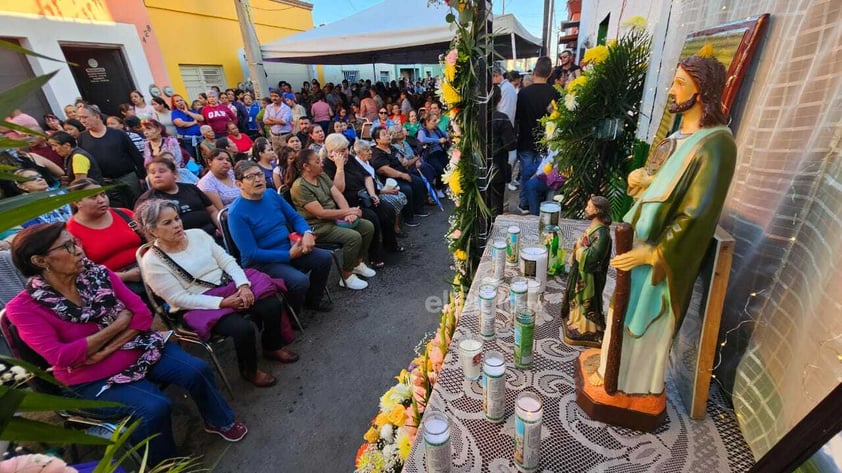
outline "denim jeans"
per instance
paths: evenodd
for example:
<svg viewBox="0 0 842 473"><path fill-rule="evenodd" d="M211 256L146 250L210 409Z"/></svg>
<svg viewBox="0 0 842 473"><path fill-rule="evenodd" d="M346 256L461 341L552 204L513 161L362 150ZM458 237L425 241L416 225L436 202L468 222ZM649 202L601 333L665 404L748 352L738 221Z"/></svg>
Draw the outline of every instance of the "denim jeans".
<svg viewBox="0 0 842 473"><path fill-rule="evenodd" d="M543 157L536 150L518 150L518 157L520 164L520 183L521 185L519 197L519 206L522 208L526 208L528 204L528 199L525 190L527 181L533 177Z"/></svg>
<svg viewBox="0 0 842 473"><path fill-rule="evenodd" d="M539 215L540 203L546 200L547 191L550 189L544 182L536 177L531 177L525 184L522 191L525 194L530 214L535 215Z"/></svg>
<svg viewBox="0 0 842 473"><path fill-rule="evenodd" d="M287 287L287 298L295 313L300 313L304 305L317 306L321 300L331 268L332 256L329 250L318 248L313 248L312 252L301 256L286 263L262 263L251 266L275 278L283 279ZM309 278L305 273L310 272Z"/></svg>
<svg viewBox="0 0 842 473"><path fill-rule="evenodd" d="M162 356L147 374L144 380L123 384L115 384L98 395L105 384L105 380L92 382L68 387L72 392L83 398L123 403L125 407L105 408L102 412L131 415L142 422L132 434L130 440L135 444L152 435L159 434L149 441L149 463L154 465L165 459L177 456L172 430L171 417L172 408L170 399L159 389L158 384L174 384L185 388L195 402L206 424L217 427L227 427L235 421L233 412L218 390L214 380L214 372L206 362L185 352L175 343L166 343Z"/></svg>

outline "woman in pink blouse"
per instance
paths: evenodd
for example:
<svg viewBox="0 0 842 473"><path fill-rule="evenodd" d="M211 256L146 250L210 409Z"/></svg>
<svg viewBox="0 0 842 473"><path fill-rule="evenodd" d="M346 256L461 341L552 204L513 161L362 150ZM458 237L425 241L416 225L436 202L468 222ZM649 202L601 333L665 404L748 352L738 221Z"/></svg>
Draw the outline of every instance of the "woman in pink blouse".
<svg viewBox="0 0 842 473"><path fill-rule="evenodd" d="M6 305L8 319L16 326L21 340L53 366L53 375L67 386L68 395L122 403L123 407L107 408L111 412L134 416L141 423L131 436L131 440L136 443L154 434L149 444L149 460L154 465L177 454L173 438L171 420L171 400L159 390L159 384L173 384L184 387L196 403L204 421L204 430L221 436L229 441L240 441L248 431L243 423L235 421L234 414L217 389L213 372L205 362L187 354L176 344L167 342L168 334L151 330L152 315L140 298L129 290L113 272L88 260L74 237L65 230L63 223L34 225L20 232L12 245L12 257L15 265L27 279L26 288Z"/></svg>
<svg viewBox="0 0 842 473"><path fill-rule="evenodd" d="M329 104L325 100L325 96L323 92L319 92L315 95L315 99L310 108L311 114L313 118L313 123L321 126L323 130L328 130L329 128L331 118L333 115L333 111Z"/></svg>

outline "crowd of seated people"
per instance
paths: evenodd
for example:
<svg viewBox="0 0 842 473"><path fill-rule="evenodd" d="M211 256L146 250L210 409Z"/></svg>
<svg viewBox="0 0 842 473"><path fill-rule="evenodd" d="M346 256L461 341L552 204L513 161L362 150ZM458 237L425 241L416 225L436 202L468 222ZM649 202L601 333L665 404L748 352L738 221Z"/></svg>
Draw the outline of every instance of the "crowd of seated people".
<svg viewBox="0 0 842 473"><path fill-rule="evenodd" d="M329 243L341 246L338 286L362 291L375 282L386 252L403 253L399 239L409 236L402 226L418 226L430 205L424 179L437 183L438 156L425 157L417 136L423 121L415 107L432 108L434 94L424 86L343 82L339 84L310 82L298 93L283 81L262 104L243 91L210 89L191 102L184 95L148 99L135 90L124 104L106 116L96 105L80 101L63 109L64 121L56 114L45 114L43 124L17 109L12 118L36 131L47 130L47 139L23 135L31 147L0 151L0 162L15 167L19 181L0 181L0 197L60 190L95 192L67 206L51 211L0 235L0 260L13 262L17 271L3 278L9 284L20 286L14 299L4 298L8 319L18 327L22 340L52 365L56 377L67 385L67 395L118 401L127 406L118 411L144 419L132 438L138 440L154 433L152 463L177 455L172 435L170 401L160 391L162 385L175 384L187 389L199 408L206 431L236 442L248 432L221 396L209 366L151 330L152 314L145 301L158 296L198 335L232 337L242 378L257 387L277 385L278 377L258 362L259 355L270 361L293 363L299 356L285 347L295 339L284 305L296 311L332 311L332 304L325 296L333 260ZM217 214L227 208L230 241L224 241ZM148 241L152 244L138 267L135 254ZM237 259L227 251L236 245ZM382 111L382 127L374 126Z"/></svg>

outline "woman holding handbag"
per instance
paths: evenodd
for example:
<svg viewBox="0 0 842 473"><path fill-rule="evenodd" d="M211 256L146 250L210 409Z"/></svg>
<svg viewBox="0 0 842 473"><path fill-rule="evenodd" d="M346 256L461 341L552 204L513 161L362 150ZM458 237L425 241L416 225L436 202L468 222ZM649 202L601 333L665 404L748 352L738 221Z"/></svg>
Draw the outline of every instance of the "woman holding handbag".
<svg viewBox="0 0 842 473"><path fill-rule="evenodd" d="M187 310L182 319L203 338L207 339L213 334L233 337L242 378L259 387L268 387L277 383L276 377L257 368L256 336L250 322L243 317L247 313L262 328L261 337L264 358L283 363L292 363L299 359L298 355L282 347L294 340L293 331L281 301L275 294L286 289L283 280L273 279L261 272L251 269L245 271L206 233L198 229L184 230L179 217L178 207L168 200L151 199L138 206L135 216L140 226L154 245L142 258L142 270L149 287L169 304L171 311Z"/></svg>

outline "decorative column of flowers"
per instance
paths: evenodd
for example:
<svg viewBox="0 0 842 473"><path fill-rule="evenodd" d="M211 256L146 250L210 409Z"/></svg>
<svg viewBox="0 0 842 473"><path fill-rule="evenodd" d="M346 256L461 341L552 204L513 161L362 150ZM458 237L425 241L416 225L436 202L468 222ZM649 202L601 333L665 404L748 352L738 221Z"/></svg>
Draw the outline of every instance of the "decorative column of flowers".
<svg viewBox="0 0 842 473"><path fill-rule="evenodd" d="M549 149L556 153L556 166L567 178L561 189L562 213L569 218L581 218L589 196L593 194L605 196L610 200L613 219L619 220L630 207L631 201L626 192L626 175L632 170L630 157L634 152L635 136L650 51L651 36L646 32L646 20L638 16L624 22L625 32L620 38L587 50L582 60L584 66L582 75L567 84L549 116L542 118L546 128L545 141Z"/></svg>
<svg viewBox="0 0 842 473"><path fill-rule="evenodd" d="M454 131L449 162L442 180L449 185L448 193L456 206L449 220L450 227L445 237L453 258L454 278L449 303L444 306L439 326L430 341L422 341L416 349L416 359L395 378L398 382L381 397L378 413L372 420L355 458L355 473L383 473L400 472L414 442L420 421L439 374L464 305L464 297L471 284L473 273L480 256L475 244L482 220L481 215L489 215L479 185L477 171L484 157L480 129L479 79L478 51L482 37L480 27L485 18L479 18L477 5L480 0L463 1L431 0L427 4L446 3L451 9L445 20L456 27L455 37L443 59L443 79L439 81L439 97L446 107Z"/></svg>
<svg viewBox="0 0 842 473"><path fill-rule="evenodd" d="M445 20L456 27L455 36L443 62L443 78L439 83L439 95L448 112L454 132L449 161L443 180L449 184L448 193L456 206L449 220L450 228L446 236L453 259L454 278L453 285L455 290L467 291L471 284L476 266L481 255L481 249L476 245L478 233L483 230L485 219L490 215L480 188L478 171L485 159L480 127L481 114L479 96L486 94L479 90L479 74L486 74L480 67L480 57L478 50L483 54L484 40L482 29L487 18L479 18L478 1L444 1L452 8Z"/></svg>

